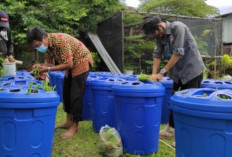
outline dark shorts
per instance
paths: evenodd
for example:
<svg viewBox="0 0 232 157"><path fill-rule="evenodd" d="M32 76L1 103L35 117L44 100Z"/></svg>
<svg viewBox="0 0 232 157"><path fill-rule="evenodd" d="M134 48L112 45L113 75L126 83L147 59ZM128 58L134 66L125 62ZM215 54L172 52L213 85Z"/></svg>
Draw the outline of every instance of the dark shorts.
<svg viewBox="0 0 232 157"><path fill-rule="evenodd" d="M82 119L82 101L84 94L86 80L88 76L89 72L86 72L81 74L74 77L71 76L71 72L70 71L68 77L66 77L64 78L63 91L63 95L64 107L65 111L67 114L71 114L72 120L75 122L81 121Z"/></svg>

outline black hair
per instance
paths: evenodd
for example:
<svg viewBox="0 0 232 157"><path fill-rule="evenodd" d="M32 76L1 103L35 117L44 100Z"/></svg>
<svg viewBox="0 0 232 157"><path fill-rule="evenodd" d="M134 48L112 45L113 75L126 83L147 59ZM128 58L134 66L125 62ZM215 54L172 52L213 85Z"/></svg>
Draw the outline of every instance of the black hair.
<svg viewBox="0 0 232 157"><path fill-rule="evenodd" d="M154 33L155 30L159 30L158 25L160 22L161 24L161 19L159 17L155 17L149 20L145 20L148 22L145 22L142 28L142 29L146 35L151 34L149 33Z"/></svg>
<svg viewBox="0 0 232 157"><path fill-rule="evenodd" d="M27 43L30 44L31 44L33 40L42 41L44 36L48 36L46 31L40 27L39 26L35 26L37 27L30 28L27 33Z"/></svg>

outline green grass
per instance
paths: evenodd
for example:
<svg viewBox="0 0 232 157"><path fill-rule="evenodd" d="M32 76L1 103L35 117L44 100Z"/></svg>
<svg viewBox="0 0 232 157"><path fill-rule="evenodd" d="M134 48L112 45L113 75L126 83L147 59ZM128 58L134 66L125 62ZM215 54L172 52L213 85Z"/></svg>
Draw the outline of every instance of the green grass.
<svg viewBox="0 0 232 157"><path fill-rule="evenodd" d="M52 157L102 157L99 153L99 137L98 133L95 133L92 128L92 122L90 121L82 121L84 122L80 122L78 134L71 139L63 139L61 138L61 134L65 132L65 130L57 130L55 133L53 147L53 152ZM174 157L175 155L175 151L163 144L164 143L159 142L159 150L158 152L148 156L146 157ZM56 124L60 124L65 122L66 115L62 108L63 108L62 105L59 105L57 114L56 123ZM125 154L122 156L127 157L141 157L138 155L133 155ZM163 140L166 142L170 144L174 141L171 140ZM162 125L161 128L163 127Z"/></svg>

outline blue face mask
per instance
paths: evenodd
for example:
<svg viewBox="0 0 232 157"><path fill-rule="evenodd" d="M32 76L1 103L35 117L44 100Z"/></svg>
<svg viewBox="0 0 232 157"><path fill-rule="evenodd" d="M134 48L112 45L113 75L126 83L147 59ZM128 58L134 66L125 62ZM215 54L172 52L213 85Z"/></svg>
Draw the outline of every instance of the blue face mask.
<svg viewBox="0 0 232 157"><path fill-rule="evenodd" d="M35 49L41 53L45 53L46 52L48 47L47 47L42 44L40 47L39 47Z"/></svg>

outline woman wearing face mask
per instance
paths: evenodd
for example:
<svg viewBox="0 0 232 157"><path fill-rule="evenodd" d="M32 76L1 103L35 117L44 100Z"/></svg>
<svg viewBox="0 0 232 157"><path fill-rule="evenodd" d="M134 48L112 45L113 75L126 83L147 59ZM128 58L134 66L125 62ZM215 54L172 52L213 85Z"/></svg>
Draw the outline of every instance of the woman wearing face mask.
<svg viewBox="0 0 232 157"><path fill-rule="evenodd" d="M29 30L27 34L27 42L35 49L41 53L45 53L46 63L33 65L33 68L40 67L40 73L44 72L65 70L65 77L63 87L63 95L65 110L67 114L67 119L65 123L61 125L55 128L64 128L69 130L61 136L65 138L73 137L78 130L78 122L82 120L82 99L84 91L85 86L85 82L87 78L90 67L93 63L92 57L90 52L82 42L75 38L70 35L62 33L48 33L40 27L34 27ZM55 61L58 62L58 65L54 66Z"/></svg>

